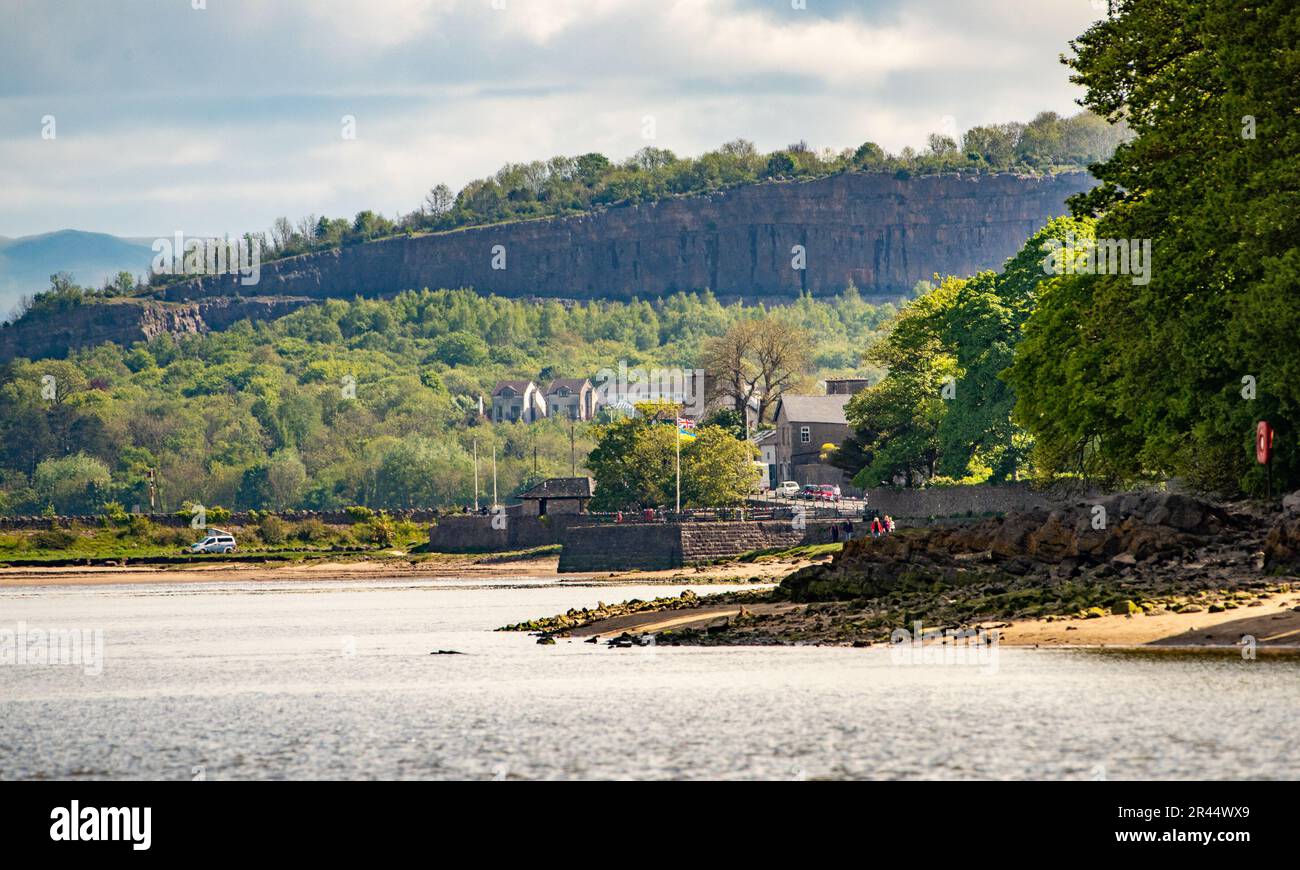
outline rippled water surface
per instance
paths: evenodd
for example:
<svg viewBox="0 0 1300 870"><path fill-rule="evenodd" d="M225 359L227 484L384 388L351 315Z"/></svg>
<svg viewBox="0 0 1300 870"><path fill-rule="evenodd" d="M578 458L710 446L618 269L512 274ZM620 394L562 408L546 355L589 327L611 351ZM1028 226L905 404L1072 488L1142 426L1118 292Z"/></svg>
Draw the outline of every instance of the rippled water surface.
<svg viewBox="0 0 1300 870"><path fill-rule="evenodd" d="M1300 664L1285 660L1001 649L995 671L972 665L898 665L884 649L802 648L655 648L619 650L575 641L540 647L527 635L491 631L502 624L606 601L678 593L683 587L593 587L522 578L515 581L236 584L0 590L0 627L103 629L105 661L98 677L72 666L0 666L0 778L468 778L1298 778L1300 763L1294 739L1300 715ZM459 650L464 655L429 655L436 649Z"/></svg>

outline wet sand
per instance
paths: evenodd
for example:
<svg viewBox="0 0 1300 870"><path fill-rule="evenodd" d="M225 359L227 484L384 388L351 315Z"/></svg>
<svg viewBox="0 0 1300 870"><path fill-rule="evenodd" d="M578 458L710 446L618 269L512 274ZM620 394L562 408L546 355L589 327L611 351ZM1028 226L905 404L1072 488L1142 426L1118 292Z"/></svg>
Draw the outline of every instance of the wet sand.
<svg viewBox="0 0 1300 870"><path fill-rule="evenodd" d="M1130 616L1112 615L1089 619L1023 620L979 623L975 627L997 632L999 645L1011 647L1091 647L1188 649L1193 648L1240 648L1248 636L1258 649L1300 652L1300 600L1293 594L1274 595L1263 607L1235 609L1217 613L1164 613ZM567 632L573 636L609 638L624 633L639 634L719 627L742 615L782 617L782 625L788 629L798 624L807 605L786 602L703 605L687 610L648 611L601 620Z"/></svg>
<svg viewBox="0 0 1300 870"><path fill-rule="evenodd" d="M552 577L562 581L624 583L730 583L775 582L805 564L807 560L775 560L756 563L733 563L660 571L636 571L590 574L558 573L558 555L521 559L503 559L490 555L438 555L413 559L394 557L340 561L323 560L291 563L217 563L184 567L139 565L0 568L0 587L79 586L122 584L180 584L226 581L261 582L401 579L405 578Z"/></svg>

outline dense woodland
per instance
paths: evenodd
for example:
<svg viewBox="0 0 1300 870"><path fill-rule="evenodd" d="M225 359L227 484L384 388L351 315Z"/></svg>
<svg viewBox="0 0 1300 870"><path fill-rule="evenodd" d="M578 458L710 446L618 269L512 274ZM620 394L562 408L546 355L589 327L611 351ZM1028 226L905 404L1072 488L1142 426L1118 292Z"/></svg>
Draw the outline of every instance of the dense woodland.
<svg viewBox="0 0 1300 870"><path fill-rule="evenodd" d="M719 303L711 295L678 295L652 302L566 304L483 297L466 290L407 292L391 300L333 301L305 308L274 322L243 323L225 332L176 338L168 335L127 348L107 344L65 360L15 361L0 369L0 511L13 514L99 512L105 503L148 507L147 472L155 468L164 507L176 511L185 501L230 508L396 507L465 504L473 499L472 449L478 440L482 493L490 494L492 450L496 449L498 494L504 499L542 476L569 473L574 455L580 468L594 442L588 425L577 425L572 453L567 421L493 425L477 417L478 400L501 378L591 377L604 368L672 366L694 368L706 342L746 318L772 319L816 337L805 363L808 377L857 372L860 349L873 342L896 310L892 304L870 304L851 289L833 300L806 299L772 310Z"/></svg>

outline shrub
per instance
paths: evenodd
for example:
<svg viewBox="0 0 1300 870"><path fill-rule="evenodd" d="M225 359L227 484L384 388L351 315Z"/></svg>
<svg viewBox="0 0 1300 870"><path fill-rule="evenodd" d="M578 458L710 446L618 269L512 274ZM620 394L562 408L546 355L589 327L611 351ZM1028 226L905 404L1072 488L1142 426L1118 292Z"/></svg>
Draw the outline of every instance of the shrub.
<svg viewBox="0 0 1300 870"><path fill-rule="evenodd" d="M382 547L392 546L397 535L397 528L391 518L385 512L381 512L369 521L366 525L364 537L368 542Z"/></svg>
<svg viewBox="0 0 1300 870"><path fill-rule="evenodd" d="M127 525L127 533L131 536L144 539L151 537L154 529L154 525L146 516L139 514L133 514L128 518Z"/></svg>
<svg viewBox="0 0 1300 870"><path fill-rule="evenodd" d="M159 546L172 547L177 546L186 547L193 543L196 532L200 534L202 530L193 530L188 528L160 527L151 529L145 536L149 542Z"/></svg>
<svg viewBox="0 0 1300 870"><path fill-rule="evenodd" d="M116 501L111 501L103 505L103 515L112 523L118 525L123 525L129 521L130 516L121 503Z"/></svg>
<svg viewBox="0 0 1300 870"><path fill-rule="evenodd" d="M297 524L292 534L297 540L308 543L321 543L326 542L333 536L330 530L322 521L315 519L308 519Z"/></svg>
<svg viewBox="0 0 1300 870"><path fill-rule="evenodd" d="M35 549L60 551L70 548L77 539L77 535L68 530L55 528L38 532L32 535L30 539L31 544Z"/></svg>
<svg viewBox="0 0 1300 870"><path fill-rule="evenodd" d="M371 520L375 515L373 511L367 507L354 505L346 508L346 512L355 522L365 522Z"/></svg>
<svg viewBox="0 0 1300 870"><path fill-rule="evenodd" d="M272 514L264 514L260 519L257 528L261 538L267 545L279 545L284 543L288 534L287 525L282 519Z"/></svg>

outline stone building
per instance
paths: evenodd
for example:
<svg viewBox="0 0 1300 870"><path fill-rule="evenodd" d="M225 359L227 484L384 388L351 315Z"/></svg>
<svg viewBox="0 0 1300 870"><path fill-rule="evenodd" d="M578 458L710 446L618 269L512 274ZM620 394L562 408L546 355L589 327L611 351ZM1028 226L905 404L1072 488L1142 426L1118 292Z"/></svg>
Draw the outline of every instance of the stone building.
<svg viewBox="0 0 1300 870"><path fill-rule="evenodd" d="M778 402L775 418L776 430L774 453L778 481L795 480L801 484L814 483L841 483L844 476L842 471L821 461L822 444L831 443L838 447L852 432L845 416L845 406L853 396L843 393L833 395L785 395Z"/></svg>
<svg viewBox="0 0 1300 870"><path fill-rule="evenodd" d="M548 416L587 421L594 418L596 411L596 390L587 378L555 378L545 390L544 397Z"/></svg>
<svg viewBox="0 0 1300 870"><path fill-rule="evenodd" d="M506 380L498 383L492 393L492 421L497 422L534 422L545 417L547 413L546 401L541 392L531 380Z"/></svg>
<svg viewBox="0 0 1300 870"><path fill-rule="evenodd" d="M594 492L594 481L589 477L573 477L569 478L549 478L520 495L523 516L546 516L556 514L577 514L586 513L587 506Z"/></svg>
<svg viewBox="0 0 1300 870"><path fill-rule="evenodd" d="M825 382L827 395L838 395L842 394L853 395L870 385L869 378L843 377L841 378L827 378Z"/></svg>

